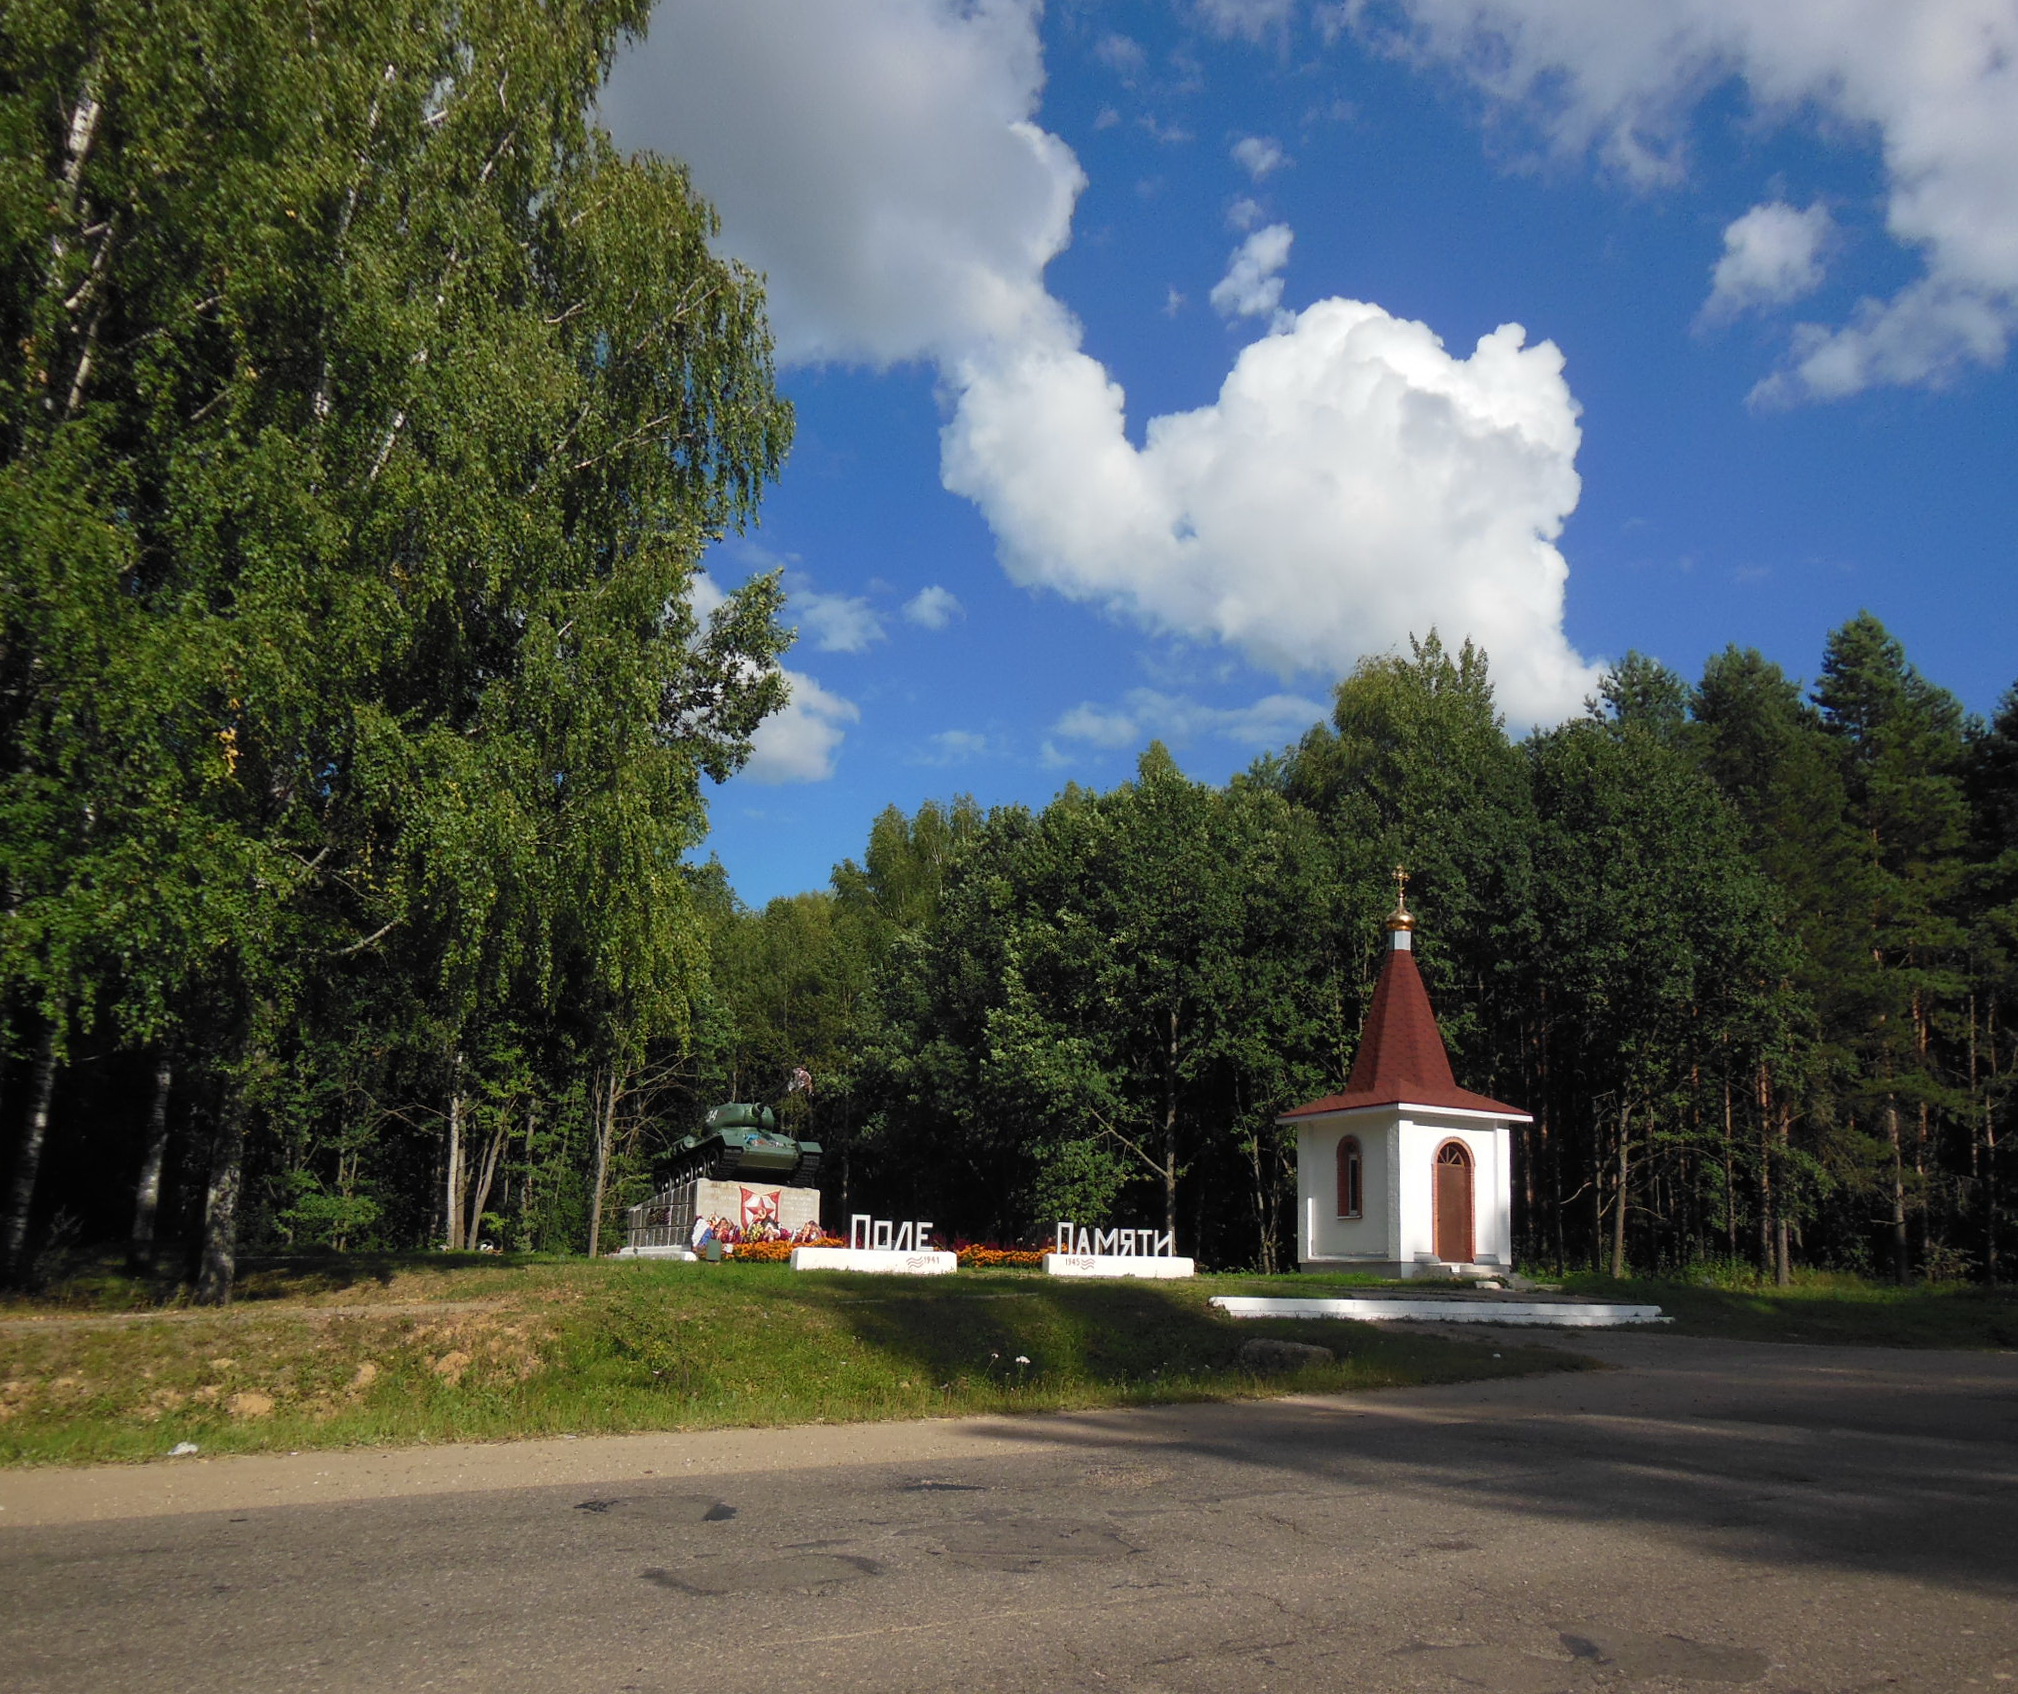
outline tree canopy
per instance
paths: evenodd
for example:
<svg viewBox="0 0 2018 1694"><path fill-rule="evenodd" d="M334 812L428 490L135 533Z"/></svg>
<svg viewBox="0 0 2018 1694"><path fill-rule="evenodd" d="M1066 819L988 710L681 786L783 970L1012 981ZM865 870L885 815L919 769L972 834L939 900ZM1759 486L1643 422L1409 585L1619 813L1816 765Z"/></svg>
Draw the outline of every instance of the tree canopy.
<svg viewBox="0 0 2018 1694"><path fill-rule="evenodd" d="M0 551L0 813L7 821L0 988L13 1037L60 1058L80 1033L107 1027L200 1064L214 1117L203 1291L226 1295L245 1137L270 1125L284 1077L310 1053L371 1094L388 1063L436 1068L456 1116L466 1077L505 1025L572 1023L571 1045L607 1071L684 1026L707 957L682 858L706 833L699 779L733 772L758 721L782 701L777 583L760 579L699 624L689 591L702 547L748 516L790 442L756 279L709 253L714 221L676 164L619 157L589 115L614 50L645 21L641 4L112 5L28 1L5 14L0 183ZM23 1147L7 1247L17 1269L36 1158Z"/></svg>

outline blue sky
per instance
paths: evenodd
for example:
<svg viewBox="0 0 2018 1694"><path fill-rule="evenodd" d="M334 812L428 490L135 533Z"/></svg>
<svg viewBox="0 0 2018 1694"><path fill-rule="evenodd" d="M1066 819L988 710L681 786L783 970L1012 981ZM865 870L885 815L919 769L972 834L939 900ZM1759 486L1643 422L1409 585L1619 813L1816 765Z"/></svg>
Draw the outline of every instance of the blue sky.
<svg viewBox="0 0 2018 1694"><path fill-rule="evenodd" d="M1868 606L1927 674L1985 713L2018 677L2018 383L2005 352L2018 304L2018 17L2009 0L1643 0L1406 0L1380 7L1279 0L974 0L661 0L649 41L620 64L605 110L619 142L683 157L724 218L722 247L767 273L799 441L758 531L723 543L708 565L720 585L783 564L794 596L793 708L764 732L753 768L713 794L714 842L745 900L821 885L883 806L955 794L1040 804L1068 780L1109 786L1158 735L1193 775L1217 781L1307 727L1353 662L1430 628L1485 644L1515 728L1573 713L1605 662L1637 647L1692 675L1726 642L1752 646L1811 678L1828 630Z"/></svg>

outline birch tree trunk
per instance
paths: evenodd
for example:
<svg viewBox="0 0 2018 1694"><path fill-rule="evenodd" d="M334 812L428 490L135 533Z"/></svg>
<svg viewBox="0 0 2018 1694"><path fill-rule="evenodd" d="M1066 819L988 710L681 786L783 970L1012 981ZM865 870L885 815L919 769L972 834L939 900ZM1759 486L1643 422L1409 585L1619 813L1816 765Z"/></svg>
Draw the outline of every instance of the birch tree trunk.
<svg viewBox="0 0 2018 1694"><path fill-rule="evenodd" d="M56 1025L50 1021L45 1027L32 1078L28 1113L18 1147L5 1224L4 1253L0 1253L0 1267L9 1282L17 1282L25 1275L28 1239L34 1195L51 1119L56 1063Z"/></svg>
<svg viewBox="0 0 2018 1694"><path fill-rule="evenodd" d="M588 1236L588 1257L599 1257L602 1214L606 1190L608 1165L614 1135L618 1097L617 1072L614 1063L604 1072L603 1086L598 1095L599 1113L594 1171L593 1193Z"/></svg>
<svg viewBox="0 0 2018 1694"><path fill-rule="evenodd" d="M137 1275L148 1274L153 1268L161 1185L169 1136L168 1107L173 1078L173 1060L165 1049L157 1054L153 1092L142 1164L136 1187L135 1208L127 1255L129 1271Z"/></svg>
<svg viewBox="0 0 2018 1694"><path fill-rule="evenodd" d="M1623 1279L1626 1267L1625 1246L1628 1189L1630 1170L1630 1142L1629 1137L1630 1107L1620 1112L1616 1181L1617 1185L1611 1254L1611 1275L1616 1279Z"/></svg>
<svg viewBox="0 0 2018 1694"><path fill-rule="evenodd" d="M507 1130L501 1127L492 1134L487 1145L469 1207L467 1227L464 1238L466 1246L472 1249L481 1246L483 1217L505 1145Z"/></svg>
<svg viewBox="0 0 2018 1694"><path fill-rule="evenodd" d="M1177 1163L1179 1015L1173 1010L1169 1017L1169 1032L1166 1052L1164 1113L1162 1127L1162 1180L1164 1199L1164 1228L1175 1244L1177 1225Z"/></svg>
<svg viewBox="0 0 2018 1694"><path fill-rule="evenodd" d="M462 1130L463 1098L460 1083L461 1059L459 1053L453 1062L448 1113L445 1185L443 1213L445 1222L446 1250L459 1251L464 1246L462 1213L463 1173Z"/></svg>
<svg viewBox="0 0 2018 1694"><path fill-rule="evenodd" d="M525 1171L520 1187L520 1241L527 1251L535 1246L534 1234L536 1215L534 1208L536 1192L535 1137L537 1118L537 1104L530 1096L527 1102L525 1129Z"/></svg>
<svg viewBox="0 0 2018 1694"><path fill-rule="evenodd" d="M235 1277L238 1206L242 1187L245 1137L245 1107L242 1081L234 1085L232 1096L216 1133L207 1185L203 1235L195 1295L197 1304L223 1306L231 1302Z"/></svg>

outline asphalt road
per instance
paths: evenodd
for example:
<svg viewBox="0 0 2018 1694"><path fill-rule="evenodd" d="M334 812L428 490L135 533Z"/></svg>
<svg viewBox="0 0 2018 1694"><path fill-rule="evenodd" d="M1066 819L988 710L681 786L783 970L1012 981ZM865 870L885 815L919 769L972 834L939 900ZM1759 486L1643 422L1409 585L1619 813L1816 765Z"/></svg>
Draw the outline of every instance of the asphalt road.
<svg viewBox="0 0 2018 1694"><path fill-rule="evenodd" d="M1263 1690L1547 1693L1620 1689L1796 1691L2018 1689L2018 1355L1886 1352L1722 1343L1633 1334L1574 1338L1616 1369L1508 1383L1325 1399L1045 1418L251 1459L0 1478L0 1687L99 1694L449 1690L524 1691L1115 1691L1226 1694Z"/></svg>

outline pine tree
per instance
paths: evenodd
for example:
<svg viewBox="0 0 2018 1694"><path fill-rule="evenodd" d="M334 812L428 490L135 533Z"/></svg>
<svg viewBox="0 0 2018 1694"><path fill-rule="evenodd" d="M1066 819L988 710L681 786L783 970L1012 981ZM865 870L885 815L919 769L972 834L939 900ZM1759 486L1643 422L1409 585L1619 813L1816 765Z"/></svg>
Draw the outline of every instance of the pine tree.
<svg viewBox="0 0 2018 1694"><path fill-rule="evenodd" d="M1876 1117L1890 1154L1888 1249L1893 1274L1903 1280L1911 1266L1910 1217L1917 1211L1930 1246L1929 1183L1939 1165L1938 1137L1955 1101L1937 1049L1937 1020L1960 986L1954 969L1963 935L1949 911L1958 892L1968 817L1962 781L1966 719L1954 697L1927 682L1906 660L1903 649L1876 618L1865 612L1830 635L1815 699L1838 750L1851 819L1861 841L1867 897L1859 941L1870 965L1858 975L1854 1002L1846 1008L1846 1035L1861 1067L1858 1088L1864 1111Z"/></svg>

